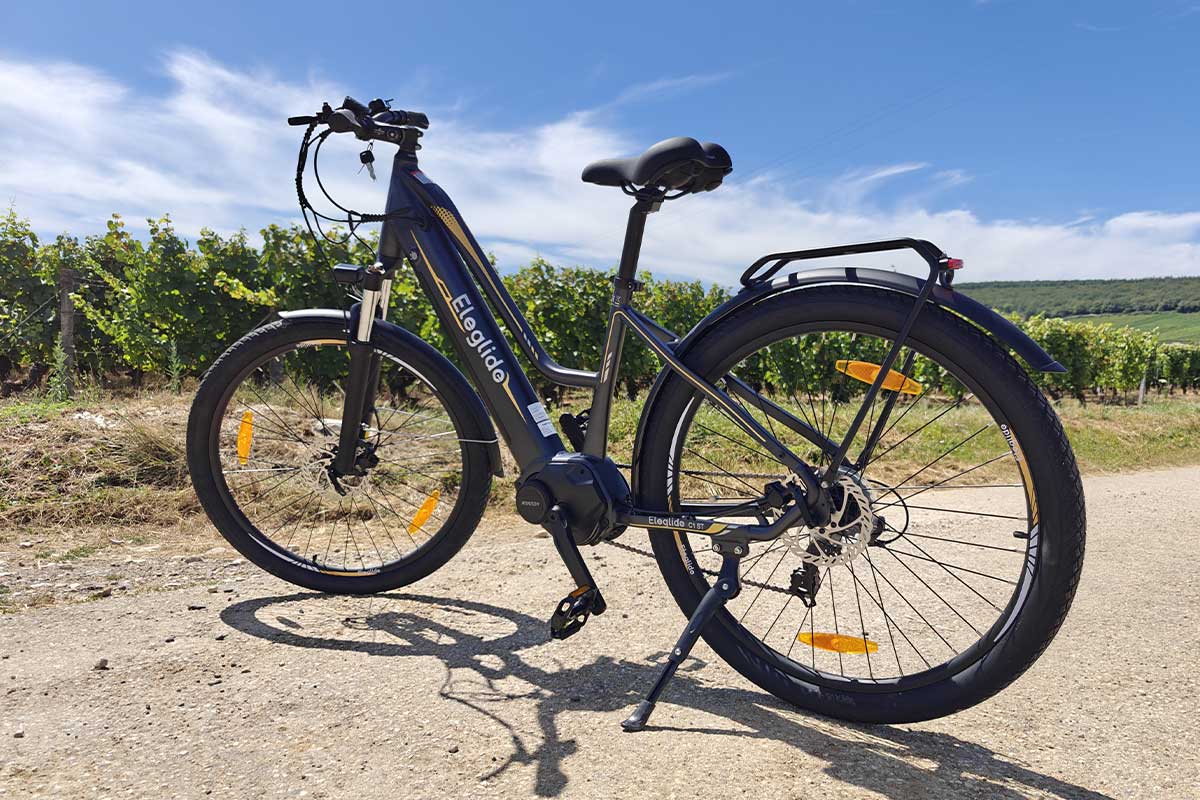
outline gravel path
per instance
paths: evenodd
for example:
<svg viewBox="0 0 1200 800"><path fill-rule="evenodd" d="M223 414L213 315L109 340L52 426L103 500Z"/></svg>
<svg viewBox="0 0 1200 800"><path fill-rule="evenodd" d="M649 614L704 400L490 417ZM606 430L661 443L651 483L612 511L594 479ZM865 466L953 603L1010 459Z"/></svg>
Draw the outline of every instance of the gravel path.
<svg viewBox="0 0 1200 800"><path fill-rule="evenodd" d="M407 592L376 598L332 598L306 593L232 562L229 551L186 562L192 584L0 615L0 797L457 798L467 797L1064 798L1200 798L1200 736L1197 732L1200 581L1191 552L1200 523L1200 467L1087 480L1090 522L1088 562L1077 602L1059 638L1031 672L994 700L950 718L914 725L866 728L814 717L781 705L718 662L703 643L673 683L646 733L623 735L617 724L654 679L656 664L683 624L652 562L609 547L589 553L611 609L568 642L548 642L545 621L568 582L551 546L530 527L498 531L485 523L466 550L441 572Z"/></svg>

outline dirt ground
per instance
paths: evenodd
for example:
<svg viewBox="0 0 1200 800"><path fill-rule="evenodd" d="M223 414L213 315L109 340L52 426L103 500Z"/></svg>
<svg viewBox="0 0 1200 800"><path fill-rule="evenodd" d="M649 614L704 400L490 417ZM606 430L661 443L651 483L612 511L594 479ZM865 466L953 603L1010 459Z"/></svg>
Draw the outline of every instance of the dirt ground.
<svg viewBox="0 0 1200 800"><path fill-rule="evenodd" d="M93 546L64 559L51 534L25 533L0 547L0 598L11 613L0 616L0 797L275 798L652 797L873 798L1200 798L1200 735L1197 731L1200 586L1191 547L1200 524L1200 467L1088 479L1089 547L1080 595L1058 639L1029 673L992 701L949 718L913 725L863 727L816 717L783 705L731 671L702 643L669 689L646 732L625 735L617 725L653 681L657 664L683 624L652 561L607 546L588 553L611 608L568 642L549 642L545 622L568 581L549 541L508 516L486 520L467 549L439 573L406 591L373 598L334 598L298 591L243 562L207 526L192 522L170 531L116 530L94 535Z"/></svg>

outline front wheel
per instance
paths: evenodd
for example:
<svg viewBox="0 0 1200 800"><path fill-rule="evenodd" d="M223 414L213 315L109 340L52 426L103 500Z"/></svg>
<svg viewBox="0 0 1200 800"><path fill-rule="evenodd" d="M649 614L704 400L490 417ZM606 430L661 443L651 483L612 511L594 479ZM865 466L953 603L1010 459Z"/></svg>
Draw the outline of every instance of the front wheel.
<svg viewBox="0 0 1200 800"><path fill-rule="evenodd" d="M795 528L773 542L756 545L742 563L743 592L704 629L707 643L746 678L786 701L816 712L853 721L891 723L935 718L980 702L1016 679L1048 646L1069 608L1083 564L1084 500L1074 457L1056 415L1013 358L975 327L932 304L923 310L894 368L905 376L889 380L869 411L833 490L839 517L828 530ZM813 466L827 465L860 405L864 392L912 306L913 299L863 287L835 286L783 294L723 320L699 339L683 358L691 369L719 385L731 373L805 425L787 425L750 399L737 401L771 433ZM708 506L731 508L763 496L767 482L788 480L787 470L690 385L673 374L647 408L636 491L640 507L670 511ZM651 534L654 553L667 584L684 613L692 614L721 561L702 535L677 531ZM868 448L870 430L881 434Z"/></svg>
<svg viewBox="0 0 1200 800"><path fill-rule="evenodd" d="M436 351L403 331L376 336L374 348L381 365L373 409L368 409L356 457L363 474L345 477L332 468L338 445L350 355L343 324L335 320L282 320L249 333L224 353L203 378L189 417L187 451L189 469L198 498L217 529L245 557L276 576L300 586L332 593L373 593L407 585L438 569L464 545L479 521L487 501L491 476L489 446L495 436L480 404L461 375Z"/></svg>

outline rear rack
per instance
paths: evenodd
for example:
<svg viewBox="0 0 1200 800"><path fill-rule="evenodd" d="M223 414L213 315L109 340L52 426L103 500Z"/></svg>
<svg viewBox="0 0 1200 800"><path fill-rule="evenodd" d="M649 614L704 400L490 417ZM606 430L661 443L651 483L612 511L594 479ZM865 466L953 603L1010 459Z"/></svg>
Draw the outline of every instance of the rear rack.
<svg viewBox="0 0 1200 800"><path fill-rule="evenodd" d="M952 270L962 267L961 261L951 259L939 248L927 240L908 238L896 239L804 250L774 253L763 256L746 269L740 280L743 287L750 288L766 282L790 262L848 255L908 249L917 252L929 265L932 274L939 274L942 284L948 288L953 274Z"/></svg>

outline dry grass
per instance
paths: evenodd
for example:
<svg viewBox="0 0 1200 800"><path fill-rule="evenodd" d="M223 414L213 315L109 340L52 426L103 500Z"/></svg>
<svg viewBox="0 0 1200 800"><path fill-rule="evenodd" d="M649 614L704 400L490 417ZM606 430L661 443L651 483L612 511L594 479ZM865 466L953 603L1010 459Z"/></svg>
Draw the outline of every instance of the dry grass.
<svg viewBox="0 0 1200 800"><path fill-rule="evenodd" d="M79 405L47 404L36 399L6 401L0 408L0 419L5 423L0 431L0 522L19 529L46 526L85 527L109 523L170 525L199 510L189 487L183 453L187 398L164 393Z"/></svg>
<svg viewBox="0 0 1200 800"><path fill-rule="evenodd" d="M46 529L81 530L131 526L141 529L176 529L201 512L189 484L184 457L185 424L190 396L156 392L75 404L52 403L38 397L17 397L0 401L0 542ZM1081 406L1068 400L1059 409L1084 472L1094 474L1200 463L1200 398L1155 398L1144 407ZM641 405L619 400L614 411L612 457L626 461ZM508 478L494 483L493 504L504 509L511 502L510 481L516 471L510 455L504 453ZM974 420L947 420L948 429ZM912 458L927 456L918 449Z"/></svg>

